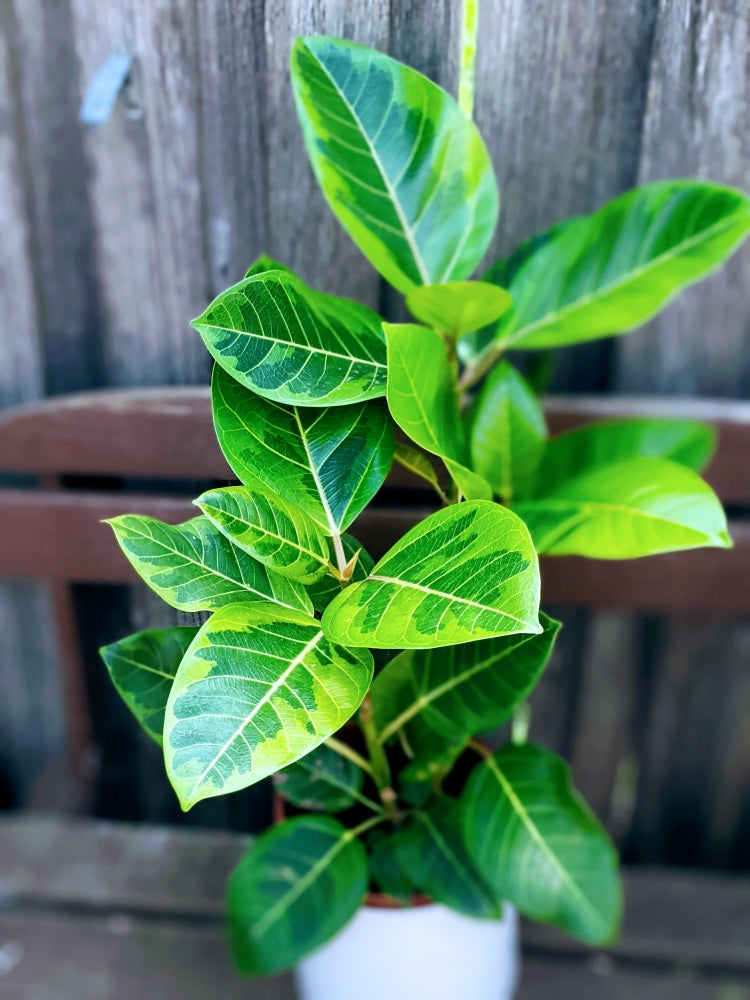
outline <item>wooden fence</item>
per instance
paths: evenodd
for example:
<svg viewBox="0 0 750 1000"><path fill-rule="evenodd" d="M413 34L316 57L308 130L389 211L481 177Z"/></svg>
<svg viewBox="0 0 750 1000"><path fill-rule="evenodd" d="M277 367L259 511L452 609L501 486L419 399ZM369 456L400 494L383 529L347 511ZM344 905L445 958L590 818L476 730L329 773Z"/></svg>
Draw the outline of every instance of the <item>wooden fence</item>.
<svg viewBox="0 0 750 1000"><path fill-rule="evenodd" d="M208 376L208 355L186 322L264 250L287 262L313 284L393 312L399 305L330 216L306 163L286 76L290 41L299 34L326 33L351 37L403 58L451 90L455 84L460 3L449 0L0 0L0 313L0 406L88 387L202 383ZM501 226L489 258L507 252L517 241L570 214L588 211L635 183L671 176L699 176L750 188L750 5L740 0L482 0L475 114L491 151L502 193ZM701 620L642 620L583 611L572 614L553 667L537 698L533 729L572 758L579 784L634 859L745 865L739 846L750 829L750 753L746 715L750 694L750 625L728 627ZM559 352L553 384L556 389L747 397L750 384L750 256L746 248L720 273L684 295L646 329L630 336ZM43 588L20 582L0 585L0 747L27 787L64 740L48 597ZM78 122L80 102L97 68L115 51L134 56L131 76L109 120L94 131ZM80 592L81 611L95 607L107 640L123 631L122 607L138 627L154 615L143 593L107 595ZM101 716L114 734L132 731L102 692ZM159 793L142 813L163 819L167 793Z"/></svg>

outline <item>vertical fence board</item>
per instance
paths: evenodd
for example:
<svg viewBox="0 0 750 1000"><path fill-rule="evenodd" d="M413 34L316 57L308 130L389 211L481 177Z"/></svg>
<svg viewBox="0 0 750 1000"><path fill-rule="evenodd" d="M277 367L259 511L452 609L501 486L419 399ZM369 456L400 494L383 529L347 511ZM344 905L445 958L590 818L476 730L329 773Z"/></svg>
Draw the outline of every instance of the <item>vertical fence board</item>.
<svg viewBox="0 0 750 1000"><path fill-rule="evenodd" d="M264 3L238 4L232 0L219 0L212 4L197 3L200 70L202 185L204 207L204 232L211 297L242 277L252 260L269 247L267 148L267 66Z"/></svg>
<svg viewBox="0 0 750 1000"><path fill-rule="evenodd" d="M750 47L750 6L743 0L713 0L709 3L696 3L691 0L661 0L659 10L649 84L638 179L642 182L668 177L695 176L750 189L750 71L747 64ZM703 283L687 291L643 329L621 339L618 352L617 385L625 391L697 394L746 398L750 392L750 321L747 290L750 286L750 246L746 245L726 267Z"/></svg>
<svg viewBox="0 0 750 1000"><path fill-rule="evenodd" d="M614 5L591 0L482 0L478 48L476 118L490 150L501 189L501 222L490 259L507 254L518 242L572 214L590 212L634 183L638 171L639 129L645 93L644 54L649 51L653 25L652 0L622 0ZM566 349L557 354L555 388L567 390L596 391L607 386L611 344L600 342Z"/></svg>
<svg viewBox="0 0 750 1000"><path fill-rule="evenodd" d="M729 797L750 784L750 764L742 752L747 740L736 720L738 705L747 704L750 664L747 655L746 630L739 626L718 626L675 619L655 626L659 654L654 657L652 684L643 690L637 711L644 721L638 752L641 760L638 805L629 847L636 857L682 861L728 863L739 842L742 802L738 796L730 808ZM750 75L746 58L750 47L750 6L731 0L697 4L688 0L661 1L658 6L642 135L638 181L643 182L670 176L696 176L750 188ZM617 386L628 391L746 397L750 384L748 298L750 283L750 248L744 247L726 268L681 296L645 328L618 340L615 378ZM722 837L713 836L715 822L721 823Z"/></svg>
<svg viewBox="0 0 750 1000"><path fill-rule="evenodd" d="M32 264L33 236L27 215L28 199L24 186L25 158L24 125L17 97L20 65L12 7L5 5L0 10L0 233L0 313L10 321L5 328L10 332L0 340L0 407L33 400L43 392L43 364L40 350L35 282ZM64 752L65 736L57 659L51 628L51 608L47 588L25 582L0 581L0 782L13 781L22 795L46 763Z"/></svg>
<svg viewBox="0 0 750 1000"><path fill-rule="evenodd" d="M361 0L355 5L343 0L293 0L284 4L270 3L266 5L269 211L269 252L294 268L316 287L354 298L374 307L378 303L379 278L370 265L354 246L328 208L309 167L294 109L289 78L289 50L294 37L310 34L328 34L345 37L386 51L388 46L389 6L382 0Z"/></svg>

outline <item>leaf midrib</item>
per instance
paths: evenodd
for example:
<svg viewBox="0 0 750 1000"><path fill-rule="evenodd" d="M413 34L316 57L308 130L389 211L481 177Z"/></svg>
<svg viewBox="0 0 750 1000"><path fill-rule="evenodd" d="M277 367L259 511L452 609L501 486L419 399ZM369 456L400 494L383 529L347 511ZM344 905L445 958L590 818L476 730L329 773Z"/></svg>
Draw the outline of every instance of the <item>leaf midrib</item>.
<svg viewBox="0 0 750 1000"><path fill-rule="evenodd" d="M261 921L251 927L251 934L257 940L263 937L284 912L296 901L319 876L324 869L328 867L334 857L344 849L352 838L351 831L345 830L331 848L300 878L293 885L266 913Z"/></svg>
<svg viewBox="0 0 750 1000"><path fill-rule="evenodd" d="M219 330L231 333L237 336L243 336L289 347L305 352L321 354L327 357L333 357L350 363L355 362L372 367L385 370L387 366L381 362L375 360L358 357L352 354L346 355L320 347L316 347L308 343L304 345L293 339L286 340L263 333L253 331L237 330L228 326L205 323L200 325L207 329Z"/></svg>
<svg viewBox="0 0 750 1000"><path fill-rule="evenodd" d="M509 649L492 655L488 657L426 693L419 696L415 701L380 732L378 740L381 744L386 742L395 732L439 698L475 675L512 655L517 654L518 644ZM527 639L521 640L520 644L530 640L531 636Z"/></svg>
<svg viewBox="0 0 750 1000"><path fill-rule="evenodd" d="M487 894L482 891L481 882L467 870L440 832L429 815L423 812L417 812L417 817L425 826L439 851L467 886L473 886L475 891L487 898Z"/></svg>
<svg viewBox="0 0 750 1000"><path fill-rule="evenodd" d="M332 86L356 123L374 161L403 230L403 234L406 240L423 283L430 284L430 278L411 229L404 215L403 210L384 168L379 156L361 120L343 92L326 67L320 59L308 49L311 54L329 80Z"/></svg>
<svg viewBox="0 0 750 1000"><path fill-rule="evenodd" d="M248 530L258 532L265 536L276 540L295 549L299 552L310 557L326 568L329 563L329 559L305 547L299 539L299 534L296 535L296 539L291 539L275 532L260 524L255 523L242 516L234 514L219 507L210 507L210 509L226 515L246 526ZM291 517L288 519L294 523ZM235 539L239 545L239 539Z"/></svg>
<svg viewBox="0 0 750 1000"><path fill-rule="evenodd" d="M526 830L572 893L587 910L592 913L598 922L602 922L602 915L580 889L551 847L533 820L522 802L515 792L511 783L503 773L493 756L489 756L485 759L487 765L496 778L516 814Z"/></svg>
<svg viewBox="0 0 750 1000"><path fill-rule="evenodd" d="M431 596L436 596L484 611L488 611L511 619L519 624L526 625L531 624L506 611L503 611L493 607L484 605L466 598L462 598L457 595L444 592L398 578L375 575L370 575L367 579L396 585L420 591Z"/></svg>
<svg viewBox="0 0 750 1000"><path fill-rule="evenodd" d="M235 728L234 732L220 748L210 763L197 778L186 800L191 802L199 787L213 770L220 758L226 753L228 748L255 718L262 707L284 686L287 679L293 671L302 664L306 656L315 649L324 636L320 629L294 658L286 669L270 686L268 690L254 706L251 712L244 716L242 725ZM203 648L211 648L213 644L209 640ZM179 695L183 695L187 689L187 686Z"/></svg>
<svg viewBox="0 0 750 1000"><path fill-rule="evenodd" d="M547 314L527 326L518 328L514 333L491 343L511 344L526 338L537 330L557 322L570 313L583 308L610 294L614 290L640 277L647 272L658 267L663 263L680 255L686 250L732 226L737 222L737 216L741 216L742 212L735 212L730 219L717 223L693 237L680 243L677 248L653 258L646 264L629 271L627 275L580 298L569 304Z"/></svg>
<svg viewBox="0 0 750 1000"><path fill-rule="evenodd" d="M636 517L665 524L706 538L715 536L702 530L672 519L646 511L641 508L605 501L582 501L557 497L551 497L543 499L523 501L518 504L518 508L527 506L534 507L568 508L575 506L576 510L568 520L577 520L591 513L611 513Z"/></svg>

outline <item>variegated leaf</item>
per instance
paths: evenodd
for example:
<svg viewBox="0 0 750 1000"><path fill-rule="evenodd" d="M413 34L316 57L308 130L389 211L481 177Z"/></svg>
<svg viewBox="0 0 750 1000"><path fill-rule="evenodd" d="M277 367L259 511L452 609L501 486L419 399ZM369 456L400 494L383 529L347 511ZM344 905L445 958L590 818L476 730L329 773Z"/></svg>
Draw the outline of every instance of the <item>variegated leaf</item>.
<svg viewBox="0 0 750 1000"><path fill-rule="evenodd" d="M170 606L182 611L211 611L242 600L270 600L287 607L307 611L313 608L302 585L279 576L234 546L206 517L200 516L178 525L171 525L142 515L122 515L109 521L122 550L139 576Z"/></svg>
<svg viewBox="0 0 750 1000"><path fill-rule="evenodd" d="M291 70L298 115L313 170L333 211L371 263L400 291L407 292L415 285L434 284L468 277L482 258L496 227L499 199L491 162L477 128L446 92L414 70L385 55L340 38L310 37L297 40L292 51Z"/></svg>
<svg viewBox="0 0 750 1000"><path fill-rule="evenodd" d="M344 531L372 498L383 483L392 463L395 432L384 402L379 400L328 410L324 409L289 407L263 399L239 384L216 365L212 383L212 400L215 428L222 451L238 478L252 486L258 481L304 511L327 535Z"/></svg>
<svg viewBox="0 0 750 1000"><path fill-rule="evenodd" d="M454 374L447 356L445 345L439 334L427 328L410 324L386 324L384 328L388 347L388 406L395 421L415 444L443 459L448 470L461 492L469 499L490 499L492 491L488 483L469 467L469 455L465 429L459 413Z"/></svg>
<svg viewBox="0 0 750 1000"><path fill-rule="evenodd" d="M385 743L400 733L411 753L414 764L423 768L422 774L410 768L410 775L428 779L430 764L451 764L465 746L469 738L483 731L497 728L509 718L515 708L534 688L549 660L559 623L541 613L542 633L502 636L440 649L405 650L390 662L374 681L371 693L380 742Z"/></svg>
<svg viewBox="0 0 750 1000"><path fill-rule="evenodd" d="M186 653L172 687L165 718L164 743L167 772L185 810L199 800L243 789L304 756L339 729L359 706L369 686L374 668L371 653L333 644L326 639L318 622L307 615L266 603L233 604L221 610L204 624Z"/></svg>
<svg viewBox="0 0 750 1000"><path fill-rule="evenodd" d="M343 927L361 905L367 889L367 862L364 848L354 832L329 816L302 816L287 821L265 832L242 859L230 877L228 888L229 931L234 959L242 973L256 975L273 973L293 966L306 954L322 944Z"/></svg>
<svg viewBox="0 0 750 1000"><path fill-rule="evenodd" d="M271 499L262 492L242 486L217 489L206 492L195 501L205 516L235 545L278 574L305 584L311 584L326 574L330 560L327 537L313 520L301 510L278 495Z"/></svg>
<svg viewBox="0 0 750 1000"><path fill-rule="evenodd" d="M362 401L385 394L386 360L380 316L356 302L314 291L288 269L263 271L245 279L220 294L192 324L217 362L239 382L268 399L290 405L329 406Z"/></svg>
<svg viewBox="0 0 750 1000"><path fill-rule="evenodd" d="M136 633L102 648L100 653L115 687L123 700L143 729L156 743L162 745L165 708L176 672L185 653L198 632L198 627L168 627L148 630Z"/></svg>
<svg viewBox="0 0 750 1000"><path fill-rule="evenodd" d="M357 647L388 648L421 648L450 645L504 634L541 632L539 621L539 572L537 556L524 523L509 510L489 501L467 501L435 512L411 530L378 562L366 580L349 586L328 607L321 622L330 640Z"/></svg>
<svg viewBox="0 0 750 1000"><path fill-rule="evenodd" d="M557 755L531 744L506 746L475 767L462 795L463 831L469 853L482 876L501 898L513 903L523 914L541 922L550 923L587 942L610 943L616 935L622 911L622 892L617 870L617 855L606 833L571 786L568 768Z"/></svg>

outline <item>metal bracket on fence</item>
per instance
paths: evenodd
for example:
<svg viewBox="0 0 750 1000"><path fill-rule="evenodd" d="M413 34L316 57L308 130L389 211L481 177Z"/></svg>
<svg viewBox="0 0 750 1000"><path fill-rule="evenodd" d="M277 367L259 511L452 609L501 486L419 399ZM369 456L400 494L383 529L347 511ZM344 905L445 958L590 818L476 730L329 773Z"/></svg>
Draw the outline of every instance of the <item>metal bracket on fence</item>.
<svg viewBox="0 0 750 1000"><path fill-rule="evenodd" d="M84 125L95 128L104 124L109 118L119 95L127 90L132 79L131 73L134 61L131 55L120 53L112 53L96 72L87 89L79 111L79 119ZM127 112L129 117L141 117L140 103L131 96L127 103Z"/></svg>

